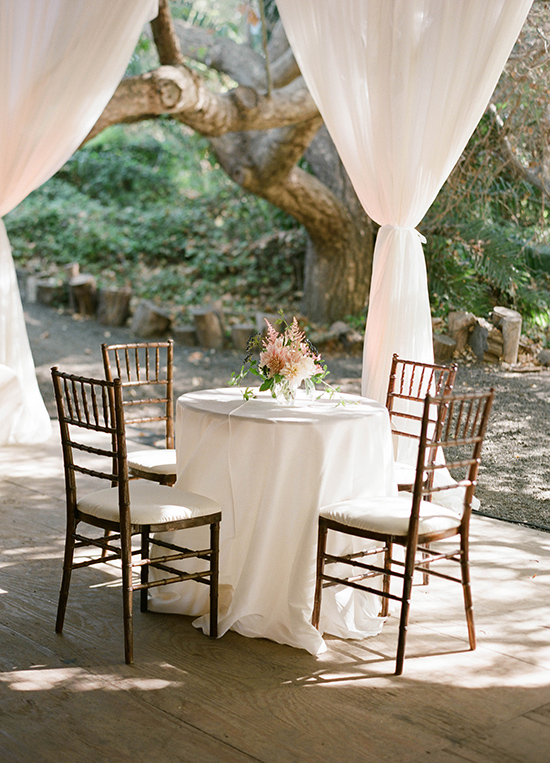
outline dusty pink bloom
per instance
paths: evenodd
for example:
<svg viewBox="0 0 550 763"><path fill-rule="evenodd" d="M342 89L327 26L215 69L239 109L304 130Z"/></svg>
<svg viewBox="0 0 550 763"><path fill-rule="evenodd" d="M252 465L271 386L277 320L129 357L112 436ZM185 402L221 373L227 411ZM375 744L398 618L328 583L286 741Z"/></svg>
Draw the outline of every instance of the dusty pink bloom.
<svg viewBox="0 0 550 763"><path fill-rule="evenodd" d="M282 338L277 338L273 343L268 345L264 351L260 353L260 367L267 367L270 378L277 374L280 374L288 361L289 351L287 347L283 346L283 342Z"/></svg>
<svg viewBox="0 0 550 763"><path fill-rule="evenodd" d="M311 377L318 371L318 367L314 360L311 356L304 355L294 350L291 354L287 362L281 372L284 377L288 380L291 386L297 388L306 379Z"/></svg>

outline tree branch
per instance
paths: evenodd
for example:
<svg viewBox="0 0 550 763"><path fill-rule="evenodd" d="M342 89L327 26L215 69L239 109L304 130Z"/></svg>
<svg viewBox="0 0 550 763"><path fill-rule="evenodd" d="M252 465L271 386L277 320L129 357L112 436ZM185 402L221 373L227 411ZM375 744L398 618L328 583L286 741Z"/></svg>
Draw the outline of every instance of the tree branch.
<svg viewBox="0 0 550 763"><path fill-rule="evenodd" d="M518 156L505 130L505 125L494 104L492 102L488 107L488 111L491 116L501 143L504 156L507 160L512 168L518 176L546 194L550 194L550 179L544 172L542 167L529 168L524 165Z"/></svg>
<svg viewBox="0 0 550 763"><path fill-rule="evenodd" d="M257 88L265 88L265 66L263 58L246 45L240 45L226 37L216 37L212 31L190 25L177 18L174 22L176 31L184 56L203 64L214 70L225 74L240 85Z"/></svg>
<svg viewBox="0 0 550 763"><path fill-rule="evenodd" d="M225 37L216 37L211 31L192 26L177 18L174 25L184 55L230 77L238 84L265 90L265 60L248 46L239 44ZM301 74L289 45L280 44L272 47L271 40L268 46L272 83L273 88L281 88Z"/></svg>
<svg viewBox="0 0 550 763"><path fill-rule="evenodd" d="M273 91L271 98L260 95L251 88L239 87L226 93L216 94L209 89L200 75L183 66L163 66L144 75L123 79L98 121L84 142L89 140L110 125L139 121L167 113L207 137L219 136L226 133L253 130L262 130L295 124L318 116L318 111L303 81L297 80L283 88Z"/></svg>
<svg viewBox="0 0 550 763"><path fill-rule="evenodd" d="M183 57L179 42L175 30L171 13L169 9L167 0L159 0L159 12L157 17L151 23L151 28L155 44L158 52L161 65L179 65L184 63Z"/></svg>

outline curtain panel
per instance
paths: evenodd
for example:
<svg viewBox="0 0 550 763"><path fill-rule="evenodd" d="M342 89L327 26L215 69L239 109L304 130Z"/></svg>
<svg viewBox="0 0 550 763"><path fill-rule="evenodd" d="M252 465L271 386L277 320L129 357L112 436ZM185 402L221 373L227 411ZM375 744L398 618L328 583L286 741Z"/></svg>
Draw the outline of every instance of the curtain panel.
<svg viewBox="0 0 550 763"><path fill-rule="evenodd" d="M485 109L530 8L533 0L276 0L283 24L300 69L329 131L360 200L369 216L381 226L376 239L364 345L362 391L364 395L385 403L392 353L417 361L433 362L432 328L422 237L416 229L460 156Z"/></svg>
<svg viewBox="0 0 550 763"><path fill-rule="evenodd" d="M44 441L51 433L50 420L38 388L10 246L1 217L11 210L31 192L51 177L76 150L99 117L123 76L144 24L158 14L158 0L1 0L0 5L0 445Z"/></svg>

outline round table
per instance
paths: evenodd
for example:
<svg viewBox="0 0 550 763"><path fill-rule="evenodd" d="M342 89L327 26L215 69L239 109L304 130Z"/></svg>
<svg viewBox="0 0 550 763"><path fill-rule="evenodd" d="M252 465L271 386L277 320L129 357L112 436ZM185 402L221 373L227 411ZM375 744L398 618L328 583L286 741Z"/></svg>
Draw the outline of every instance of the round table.
<svg viewBox="0 0 550 763"><path fill-rule="evenodd" d="M300 391L294 406L281 406L267 393L258 393L256 398L245 402L242 388L231 387L187 393L178 399L176 413L177 486L214 498L222 505L220 572L220 636L230 628L246 636L264 637L317 654L327 649L322 636L311 624L315 576L318 510L323 505L366 495L387 495L395 492L391 430L386 408L375 401L342 393L331 399L326 394L313 401ZM328 589L323 598L321 630L345 638L361 638L378 633L384 621L379 616L379 597L342 587ZM151 610L199 615L208 612L208 588L192 583L182 583L151 591ZM357 550L357 539L333 537L334 551ZM204 537L204 527L185 531L187 546ZM207 632L208 616L198 618L194 623Z"/></svg>

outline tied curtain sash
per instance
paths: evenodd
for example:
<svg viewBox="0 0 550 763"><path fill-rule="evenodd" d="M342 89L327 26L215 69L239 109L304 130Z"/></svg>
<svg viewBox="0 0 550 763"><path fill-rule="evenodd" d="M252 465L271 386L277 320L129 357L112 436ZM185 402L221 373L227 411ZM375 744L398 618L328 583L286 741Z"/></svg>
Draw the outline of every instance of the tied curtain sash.
<svg viewBox="0 0 550 763"><path fill-rule="evenodd" d="M158 11L158 0L4 0L0 5L0 445L40 442L48 438L51 432L51 423L38 388L10 246L2 218L31 192L51 177L77 149L101 114L123 75L145 23L155 17Z"/></svg>
<svg viewBox="0 0 550 763"><path fill-rule="evenodd" d="M416 229L457 161L485 110L533 0L276 0L296 60L364 208L371 218L381 226L376 240L364 345L362 393L384 404L392 355L422 362L433 362L432 330L426 269L421 238Z"/></svg>

